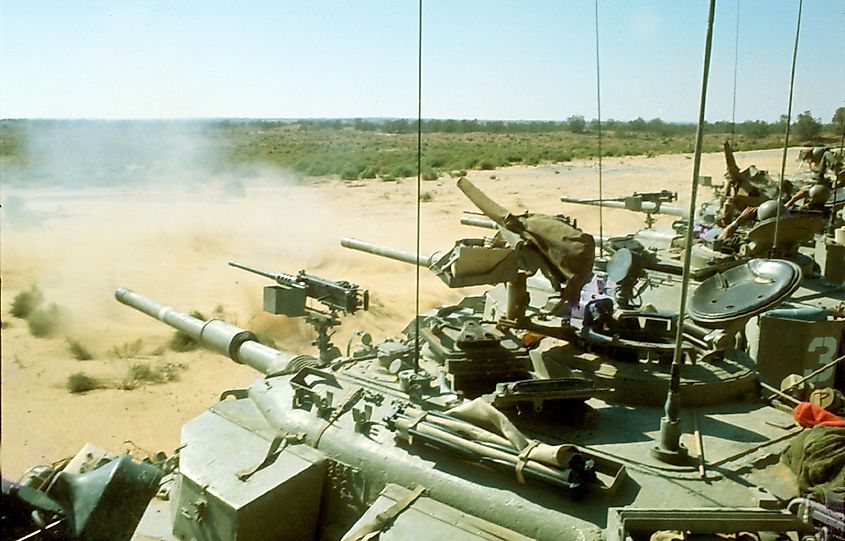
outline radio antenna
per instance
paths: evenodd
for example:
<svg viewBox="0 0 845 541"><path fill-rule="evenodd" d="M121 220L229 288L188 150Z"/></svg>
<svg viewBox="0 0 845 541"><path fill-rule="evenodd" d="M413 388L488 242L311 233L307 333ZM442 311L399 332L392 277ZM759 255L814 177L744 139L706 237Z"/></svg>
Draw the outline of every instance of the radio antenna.
<svg viewBox="0 0 845 541"><path fill-rule="evenodd" d="M710 0L700 98L699 114L696 135L692 181L683 270L683 277L673 359L670 375L670 387L665 404L665 411L660 423L660 432L658 444L652 450L652 455L664 462L673 463L685 463L688 458L687 449L679 443L681 431L679 414L680 410L680 368L682 361L683 326L686 309L686 302L689 286L694 223L703 139L706 100L712 44L712 40L715 6L715 0Z"/></svg>

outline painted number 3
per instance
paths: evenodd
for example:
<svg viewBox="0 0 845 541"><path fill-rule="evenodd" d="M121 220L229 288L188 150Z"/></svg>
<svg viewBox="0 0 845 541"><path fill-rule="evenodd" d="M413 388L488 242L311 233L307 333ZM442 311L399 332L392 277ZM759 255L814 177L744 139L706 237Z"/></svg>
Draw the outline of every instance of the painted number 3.
<svg viewBox="0 0 845 541"><path fill-rule="evenodd" d="M817 337L810 341L807 352L812 353L817 353L819 360L818 367L805 368L804 375L808 375L820 367L832 361L836 352L837 342L834 337L826 336L824 337ZM822 381L827 380L833 377L834 366L820 373L817 377Z"/></svg>

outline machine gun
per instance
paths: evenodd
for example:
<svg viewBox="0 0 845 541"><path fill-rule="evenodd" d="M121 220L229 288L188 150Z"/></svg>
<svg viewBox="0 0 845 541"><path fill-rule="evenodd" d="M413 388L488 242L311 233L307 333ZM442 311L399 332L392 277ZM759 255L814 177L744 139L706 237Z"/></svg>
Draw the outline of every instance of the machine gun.
<svg viewBox="0 0 845 541"><path fill-rule="evenodd" d="M353 314L360 310L368 310L369 297L368 291L359 289L358 285L345 281L334 281L300 271L295 275L265 271L242 263L230 261L228 265L274 280L277 285L265 286L263 300L263 311L276 315L284 315L290 317L304 317L306 322L313 327L317 333L317 337L312 343L320 351L320 362L325 365L341 356L340 350L331 343L330 329L340 324L339 315ZM316 309L306 305L309 298L314 299L325 307L325 311Z"/></svg>
<svg viewBox="0 0 845 541"><path fill-rule="evenodd" d="M648 228L652 227L655 222L652 214L665 214L683 218L687 217L688 212L681 207L663 204L678 201L677 192L672 192L668 190L662 190L658 192L640 193L636 192L629 196L623 196L600 199L594 199L564 196L560 198L562 202L625 209L646 214L645 222Z"/></svg>

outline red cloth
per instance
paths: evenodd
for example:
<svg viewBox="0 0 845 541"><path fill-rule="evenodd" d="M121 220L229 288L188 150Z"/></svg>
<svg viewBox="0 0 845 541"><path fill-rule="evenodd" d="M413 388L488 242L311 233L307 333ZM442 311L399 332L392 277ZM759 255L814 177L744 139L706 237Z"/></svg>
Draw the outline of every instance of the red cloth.
<svg viewBox="0 0 845 541"><path fill-rule="evenodd" d="M812 427L817 425L839 427L845 427L845 420L817 405L809 402L802 402L794 408L794 418L802 427Z"/></svg>

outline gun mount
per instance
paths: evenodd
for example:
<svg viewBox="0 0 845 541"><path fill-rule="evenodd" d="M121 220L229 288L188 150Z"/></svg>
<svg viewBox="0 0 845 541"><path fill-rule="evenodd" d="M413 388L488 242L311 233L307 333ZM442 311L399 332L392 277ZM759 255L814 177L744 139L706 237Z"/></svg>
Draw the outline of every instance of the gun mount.
<svg viewBox="0 0 845 541"><path fill-rule="evenodd" d="M317 337L313 343L319 350L321 363L325 365L340 356L340 350L331 343L330 329L340 324L339 315L353 314L360 310L368 310L369 295L367 290L360 290L357 285L346 281L333 281L306 273L302 271L294 275L266 271L237 262L229 262L230 266L244 270L274 280L278 285L264 287L264 311L276 315L284 315L290 317L304 317L306 322L313 327L317 333ZM326 312L307 306L307 299L313 299L326 307Z"/></svg>

